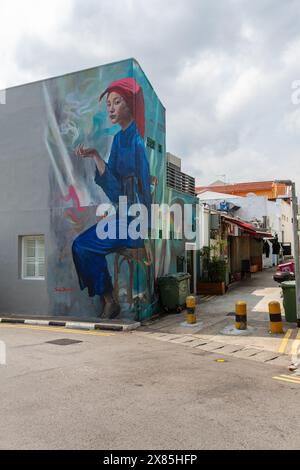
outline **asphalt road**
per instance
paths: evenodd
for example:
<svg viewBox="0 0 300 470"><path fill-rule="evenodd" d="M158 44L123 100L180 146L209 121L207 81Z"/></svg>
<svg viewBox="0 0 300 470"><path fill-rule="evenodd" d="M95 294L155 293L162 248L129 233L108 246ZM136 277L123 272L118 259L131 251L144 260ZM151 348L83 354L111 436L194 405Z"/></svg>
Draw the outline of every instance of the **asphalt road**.
<svg viewBox="0 0 300 470"><path fill-rule="evenodd" d="M287 373L286 369L227 356L224 362L214 362L221 356L175 344L157 341L131 333L97 333L69 332L63 329L8 326L1 325L0 330L0 339L6 343L7 353L7 364L0 367L0 449L213 449L300 449L299 403L300 395L300 384L273 380L273 376ZM66 338L82 342L69 345L51 344L47 341Z"/></svg>

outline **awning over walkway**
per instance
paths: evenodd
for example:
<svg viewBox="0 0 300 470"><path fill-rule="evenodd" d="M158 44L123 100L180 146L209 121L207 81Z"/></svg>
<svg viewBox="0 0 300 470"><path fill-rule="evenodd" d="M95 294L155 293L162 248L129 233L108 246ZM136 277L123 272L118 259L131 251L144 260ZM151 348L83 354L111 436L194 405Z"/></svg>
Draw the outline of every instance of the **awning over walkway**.
<svg viewBox="0 0 300 470"><path fill-rule="evenodd" d="M273 238L273 236L271 233L262 231L260 230L256 227L249 223L243 221L226 215L222 215L222 219L241 228L251 236L255 238L262 238L260 239L267 238Z"/></svg>

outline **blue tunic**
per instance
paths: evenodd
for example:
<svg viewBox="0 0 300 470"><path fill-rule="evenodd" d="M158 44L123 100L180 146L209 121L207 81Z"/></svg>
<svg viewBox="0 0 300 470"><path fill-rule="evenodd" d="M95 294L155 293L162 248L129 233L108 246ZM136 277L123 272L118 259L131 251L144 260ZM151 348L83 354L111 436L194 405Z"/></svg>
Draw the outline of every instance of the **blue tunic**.
<svg viewBox="0 0 300 470"><path fill-rule="evenodd" d="M115 136L113 141L109 159L102 176L96 168L95 181L104 191L112 203L118 204L119 196L127 196L128 205L142 202L147 208L150 217L151 209L150 173L143 140L141 137L134 121L125 131L121 130ZM108 239L102 240L98 238L96 231L97 224L91 227L76 238L73 243L72 248L73 258L79 281L79 285L82 290L87 287L90 296L106 294L112 292L113 288L110 274L107 266L106 255L124 248L134 248L143 246L143 239L133 240L128 235L126 239L119 239L118 234L119 214L117 209L116 221L117 227L117 239Z"/></svg>

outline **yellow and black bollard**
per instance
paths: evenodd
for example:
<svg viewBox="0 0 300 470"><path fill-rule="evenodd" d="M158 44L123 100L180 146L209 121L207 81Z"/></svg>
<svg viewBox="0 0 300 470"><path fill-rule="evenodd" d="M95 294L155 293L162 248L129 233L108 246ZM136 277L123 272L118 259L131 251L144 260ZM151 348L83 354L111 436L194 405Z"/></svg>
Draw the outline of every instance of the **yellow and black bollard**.
<svg viewBox="0 0 300 470"><path fill-rule="evenodd" d="M196 319L195 308L196 304L196 300L194 296L188 296L186 299L186 305L187 309L186 322L189 324L194 324L198 321Z"/></svg>
<svg viewBox="0 0 300 470"><path fill-rule="evenodd" d="M242 301L240 301L236 303L235 308L235 315L236 313L235 320L235 328L239 330L246 330L247 328L247 306L246 302Z"/></svg>
<svg viewBox="0 0 300 470"><path fill-rule="evenodd" d="M276 301L273 301L269 303L269 307L270 327L270 332L273 334L282 334L284 333L283 328L280 303Z"/></svg>

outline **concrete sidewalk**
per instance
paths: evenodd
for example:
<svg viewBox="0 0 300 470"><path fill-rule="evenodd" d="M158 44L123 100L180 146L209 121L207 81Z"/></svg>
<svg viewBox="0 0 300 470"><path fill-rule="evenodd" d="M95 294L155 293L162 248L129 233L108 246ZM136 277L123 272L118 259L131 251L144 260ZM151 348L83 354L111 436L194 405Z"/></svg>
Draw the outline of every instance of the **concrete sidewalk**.
<svg viewBox="0 0 300 470"><path fill-rule="evenodd" d="M185 325L185 319L186 311L179 314L169 314L152 321L144 322L141 328L137 329L137 334L149 334L154 338L179 344L183 344L223 354L231 355L234 351L236 355L257 360L259 355L266 360L262 362L270 362L288 366L291 361L291 353L298 349L300 342L296 337L298 332L296 324L285 323L284 310L282 305L281 290L278 284L273 281L274 268L252 275L251 279L247 279L231 286L226 295L201 299L196 308L197 322L196 326ZM275 300L281 303L285 335L270 335L269 330L269 324L268 303ZM248 328L246 332L239 332L235 336L231 331L235 321L235 303L240 300L246 301L248 308Z"/></svg>

